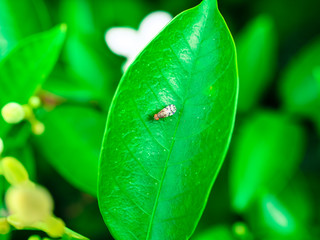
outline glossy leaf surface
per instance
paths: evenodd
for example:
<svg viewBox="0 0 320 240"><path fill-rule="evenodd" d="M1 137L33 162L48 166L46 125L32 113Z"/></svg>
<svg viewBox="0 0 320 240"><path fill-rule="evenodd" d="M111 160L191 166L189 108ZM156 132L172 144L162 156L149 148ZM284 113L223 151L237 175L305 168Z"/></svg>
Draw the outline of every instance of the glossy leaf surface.
<svg viewBox="0 0 320 240"><path fill-rule="evenodd" d="M229 143L234 122L238 86L234 43L227 27L217 8L216 1L205 0L198 6L179 15L150 43L126 72L119 85L109 112L99 171L98 196L100 208L104 219L115 239L186 239L191 236L203 211L211 188L225 156ZM155 121L153 115L169 104L174 104L178 110L173 116Z"/></svg>
<svg viewBox="0 0 320 240"><path fill-rule="evenodd" d="M263 15L250 22L236 39L239 69L239 82L240 80L238 111L244 112L249 110L256 106L272 79L273 74L276 62L276 32L274 24L270 17Z"/></svg>
<svg viewBox="0 0 320 240"><path fill-rule="evenodd" d="M98 160L105 124L105 117L98 112L90 108L70 106L60 106L51 111L46 113L41 120L44 124L46 128L45 132L40 136L35 137L35 141L36 145L59 173L72 184L82 190L95 196L97 191Z"/></svg>
<svg viewBox="0 0 320 240"><path fill-rule="evenodd" d="M258 112L247 120L239 130L235 139L235 145L230 172L230 180L231 198L232 204L235 210L241 212L245 210L261 192L266 190L275 193L283 188L297 168L298 164L302 159L305 147L305 132L301 126L293 122L287 117L283 115L271 112Z"/></svg>
<svg viewBox="0 0 320 240"><path fill-rule="evenodd" d="M34 93L39 85L41 85L50 73L58 58L65 37L66 27L65 25L60 25L46 32L34 35L23 40L2 59L0 63L0 109L6 104L10 102L16 102L24 105ZM4 121L2 117L0 117L0 138L8 130L8 126Z"/></svg>

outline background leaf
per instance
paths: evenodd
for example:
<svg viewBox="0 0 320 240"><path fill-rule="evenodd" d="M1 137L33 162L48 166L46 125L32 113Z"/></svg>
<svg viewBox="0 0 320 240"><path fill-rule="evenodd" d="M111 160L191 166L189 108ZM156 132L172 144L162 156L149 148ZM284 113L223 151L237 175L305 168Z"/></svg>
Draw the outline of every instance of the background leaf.
<svg viewBox="0 0 320 240"><path fill-rule="evenodd" d="M60 25L46 32L34 35L23 40L0 61L0 82L1 86L0 91L0 110L6 104L10 102L16 102L22 104L27 103L29 98L33 95L37 88L42 84L53 68L57 60L65 37L66 27L65 25ZM2 137L9 128L5 121L0 116L0 137Z"/></svg>
<svg viewBox="0 0 320 240"><path fill-rule="evenodd" d="M99 173L98 198L101 211L110 231L116 239L186 239L192 234L201 215L213 183L225 156L233 127L238 87L234 43L224 21L217 8L215 1L205 0L198 6L177 16L145 49L127 71L121 81L110 109L102 152ZM178 112L171 117L157 121L153 120L153 115L168 104L175 104Z"/></svg>
<svg viewBox="0 0 320 240"><path fill-rule="evenodd" d="M319 57L320 53L320 37L318 39L305 48L299 55L294 58L285 70L280 83L280 93L284 109L292 113L311 118L313 120L320 120L320 61Z"/></svg>
<svg viewBox="0 0 320 240"><path fill-rule="evenodd" d="M309 232L304 229L300 219L291 212L288 208L286 204L273 194L269 194L263 193L258 199L248 213L249 217L250 224L255 232L257 237L265 239L291 239L296 240L307 239L305 240L311 239Z"/></svg>
<svg viewBox="0 0 320 240"><path fill-rule="evenodd" d="M60 174L76 187L95 196L97 191L98 162L100 150L105 124L105 117L99 112L87 107L67 106L60 106L49 112L44 113L41 119L46 127L46 131L40 136L33 137L37 148L41 149L42 153Z"/></svg>
<svg viewBox="0 0 320 240"><path fill-rule="evenodd" d="M221 225L222 226L217 226L201 233L202 234L197 235L193 238L191 239L196 240L232 240L236 239L232 233L231 229L227 226Z"/></svg>
<svg viewBox="0 0 320 240"><path fill-rule="evenodd" d="M261 98L264 91L266 91L272 79L276 64L276 56L277 52L276 43L277 41L275 27L272 19L266 15L261 15L249 23L240 33L236 39L237 47L239 71L239 82L240 80L239 95L238 110L244 112L249 110L256 106Z"/></svg>
<svg viewBox="0 0 320 240"><path fill-rule="evenodd" d="M296 170L305 150L305 132L299 125L291 121L287 116L267 111L260 111L253 115L250 120L248 118L238 130L238 135L235 139L236 143L233 153L232 162L230 166L230 185L232 204L236 211L242 212L253 203L256 197L266 190L275 193L282 189Z"/></svg>
<svg viewBox="0 0 320 240"><path fill-rule="evenodd" d="M3 38L5 44L1 50L0 46L0 58L1 56L1 52L4 53L9 50L13 48L18 42L27 37L40 31L44 31L50 29L51 23L48 10L43 0L22 1L18 1L2 0L0 3L0 39Z"/></svg>

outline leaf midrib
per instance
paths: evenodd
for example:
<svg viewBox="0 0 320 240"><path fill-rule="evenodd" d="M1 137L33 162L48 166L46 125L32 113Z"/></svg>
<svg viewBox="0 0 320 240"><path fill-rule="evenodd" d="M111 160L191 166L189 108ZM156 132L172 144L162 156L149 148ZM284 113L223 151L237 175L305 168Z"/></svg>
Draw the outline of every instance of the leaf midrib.
<svg viewBox="0 0 320 240"><path fill-rule="evenodd" d="M155 215L158 206L159 200L159 198L164 180L168 167L168 163L169 159L170 159L174 144L176 140L175 138L178 129L184 107L183 108L181 111L180 111L178 120L176 125L174 134L173 135L173 139L172 143L170 147L170 152L169 150L168 156L165 163L165 167L161 178L160 183L157 194L152 212L151 218L149 224L146 240L148 240L152 229L153 223L152 225Z"/></svg>

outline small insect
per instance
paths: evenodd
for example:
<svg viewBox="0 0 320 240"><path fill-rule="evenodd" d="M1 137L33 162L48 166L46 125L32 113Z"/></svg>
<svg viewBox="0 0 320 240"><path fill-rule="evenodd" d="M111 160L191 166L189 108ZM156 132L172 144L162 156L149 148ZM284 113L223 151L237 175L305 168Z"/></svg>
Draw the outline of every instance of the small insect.
<svg viewBox="0 0 320 240"><path fill-rule="evenodd" d="M161 111L154 115L154 119L157 120L159 120L161 118L165 118L173 115L176 111L176 106L172 104L169 105L161 110Z"/></svg>

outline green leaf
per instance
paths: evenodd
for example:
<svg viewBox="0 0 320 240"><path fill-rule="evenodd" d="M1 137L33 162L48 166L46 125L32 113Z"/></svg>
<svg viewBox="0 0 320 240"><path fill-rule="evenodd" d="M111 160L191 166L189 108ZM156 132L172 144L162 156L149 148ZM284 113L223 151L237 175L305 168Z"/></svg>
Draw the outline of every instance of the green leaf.
<svg viewBox="0 0 320 240"><path fill-rule="evenodd" d="M312 185L304 179L304 175L300 174L300 175L295 177L277 197L285 204L287 209L291 212L294 217L299 220L300 224L310 227L314 222L315 213L313 205L316 200L312 193L310 185Z"/></svg>
<svg viewBox="0 0 320 240"><path fill-rule="evenodd" d="M320 53L320 37L318 39L306 47L299 55L294 58L285 71L280 82L280 94L283 102L283 106L287 111L305 116L317 121L320 117L319 111L320 105L320 61L319 57Z"/></svg>
<svg viewBox="0 0 320 240"><path fill-rule="evenodd" d="M255 114L245 122L238 130L238 134L234 142L234 149L230 166L230 179L231 199L233 207L236 211L241 212L245 211L260 193L260 191L267 191L274 193L282 189L296 170L299 163L302 159L305 147L305 132L301 126L293 122L286 116L272 112L260 111Z"/></svg>
<svg viewBox="0 0 320 240"><path fill-rule="evenodd" d="M98 102L103 109L107 112L116 88L121 73L120 66L117 61L116 57L109 52L103 36L105 34L107 22L103 22L103 30L99 29L98 23L96 20L97 12L103 11L105 15L109 15L105 13L111 9L103 7L97 11L92 10L98 6L104 6L104 2L91 4L88 0L84 1L65 1L61 2L60 10L61 14L61 19L66 22L70 29L63 53L63 59L65 63L63 67L73 73L76 77L77 84L82 86L98 97ZM128 5L122 5L121 17L124 18L124 12ZM111 5L117 5L118 3L112 2Z"/></svg>
<svg viewBox="0 0 320 240"><path fill-rule="evenodd" d="M256 106L263 94L263 93L271 82L275 67L276 59L276 32L274 24L271 18L265 15L261 15L248 24L236 39L239 69L239 79L240 83L239 96L238 111L244 112L249 110Z"/></svg>
<svg viewBox="0 0 320 240"><path fill-rule="evenodd" d="M177 16L141 53L122 78L110 108L102 151L99 173L98 192L99 205L104 219L115 239L186 239L191 236L203 212L209 193L223 161L229 144L234 123L238 87L235 48L231 35L217 8L216 1L206 0L199 5ZM178 110L173 116L155 121L152 116L168 104L174 104Z"/></svg>
<svg viewBox="0 0 320 240"><path fill-rule="evenodd" d="M93 195L96 195L97 187L98 161L105 123L105 117L95 110L89 108L72 106L60 106L51 111L44 114L41 120L44 124L46 129L43 135L34 137L35 143L38 148L46 158L62 176L68 180L72 184L80 189Z"/></svg>
<svg viewBox="0 0 320 240"><path fill-rule="evenodd" d="M281 203L275 196L269 195L267 195L262 198L261 202L262 212L262 216L264 219L265 224L267 224L269 228L276 232L278 232L286 235L294 232L295 227L295 222L293 217L290 213Z"/></svg>
<svg viewBox="0 0 320 240"><path fill-rule="evenodd" d="M310 237L310 231L306 231L305 226L301 225L300 219L293 215L286 205L283 201L279 200L277 196L270 194L262 193L258 200L254 206L248 213L249 215L249 220L252 230L257 233L256 236L270 237L270 239L289 239L287 240L314 239ZM297 209L300 206L296 206Z"/></svg>
<svg viewBox="0 0 320 240"><path fill-rule="evenodd" d="M108 91L112 82L109 75L111 75L110 67L101 58L101 54L94 50L92 46L93 42L87 41L80 39L76 36L71 36L67 39L66 46L66 50L64 55L65 60L69 63L72 70L77 77L78 82L84 86L97 95L102 99L104 104L108 107L112 99L112 95L114 94L114 88L112 91Z"/></svg>
<svg viewBox="0 0 320 240"><path fill-rule="evenodd" d="M42 84L53 68L57 60L63 43L65 38L66 29L66 25L62 24L46 32L34 35L21 41L18 45L3 58L0 63L0 109L6 104L10 102L16 102L22 104L27 103L29 98L33 95L37 88ZM6 133L9 128L8 124L5 123L2 117L0 117L0 138Z"/></svg>
<svg viewBox="0 0 320 240"><path fill-rule="evenodd" d="M27 37L40 31L46 30L51 26L49 13L43 1L44 0L20 1L1 0L0 3L0 30L1 28L0 39L3 37L5 43L2 50L0 47L0 58L1 56L1 51L6 51L10 49L16 45L19 41Z"/></svg>
<svg viewBox="0 0 320 240"><path fill-rule="evenodd" d="M0 234L0 240L7 240L11 239L10 235L11 237L11 233L7 233L9 234Z"/></svg>
<svg viewBox="0 0 320 240"><path fill-rule="evenodd" d="M44 83L43 88L53 94L66 99L70 103L79 104L79 103L83 104L87 104L90 102L98 102L100 95L94 91L92 91L89 87L79 83L79 80L76 79L76 76L69 71L64 71L58 67L54 69L49 79Z"/></svg>
<svg viewBox="0 0 320 240"><path fill-rule="evenodd" d="M233 234L230 227L222 225L220 226L216 226L197 235L193 238L191 239L196 240L232 240L236 239Z"/></svg>

